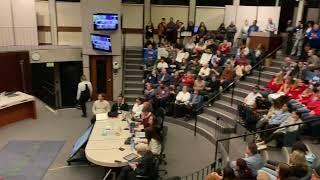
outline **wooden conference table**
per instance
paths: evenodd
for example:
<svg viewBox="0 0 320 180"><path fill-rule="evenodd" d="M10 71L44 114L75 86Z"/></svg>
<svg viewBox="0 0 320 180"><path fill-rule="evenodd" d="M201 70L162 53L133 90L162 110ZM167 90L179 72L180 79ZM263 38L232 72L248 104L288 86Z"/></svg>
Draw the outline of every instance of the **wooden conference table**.
<svg viewBox="0 0 320 180"><path fill-rule="evenodd" d="M20 92L16 92L11 94L5 95L0 95L0 126L1 126L14 122L30 118L36 119L36 110L35 99L33 96Z"/></svg>
<svg viewBox="0 0 320 180"><path fill-rule="evenodd" d="M125 145L124 143L127 138L131 136L129 130L129 126L127 121L122 121L128 112L124 112L115 118L110 118L106 115L102 116L97 116L96 121L88 141L85 150L86 158L91 162L97 165L114 168L115 167L122 167L128 165L128 161L123 158L132 153L137 154L135 150L129 145ZM119 150L119 148L123 148L123 151Z"/></svg>

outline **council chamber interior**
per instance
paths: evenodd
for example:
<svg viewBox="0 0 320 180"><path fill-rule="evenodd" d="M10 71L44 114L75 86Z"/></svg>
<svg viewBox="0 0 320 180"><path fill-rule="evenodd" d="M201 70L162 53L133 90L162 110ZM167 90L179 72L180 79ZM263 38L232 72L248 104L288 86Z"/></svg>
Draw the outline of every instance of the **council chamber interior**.
<svg viewBox="0 0 320 180"><path fill-rule="evenodd" d="M187 180L320 180L320 28L320 1L314 0L106 0L0 0L0 180Z"/></svg>

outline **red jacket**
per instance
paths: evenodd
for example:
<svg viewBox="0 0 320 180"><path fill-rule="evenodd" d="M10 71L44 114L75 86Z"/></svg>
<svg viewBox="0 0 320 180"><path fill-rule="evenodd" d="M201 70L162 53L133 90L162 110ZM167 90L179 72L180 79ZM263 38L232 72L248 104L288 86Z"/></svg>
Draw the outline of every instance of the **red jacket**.
<svg viewBox="0 0 320 180"><path fill-rule="evenodd" d="M298 101L304 104L308 104L309 103L311 99L314 94L313 92L305 96L299 95L298 97Z"/></svg>
<svg viewBox="0 0 320 180"><path fill-rule="evenodd" d="M278 91L282 85L284 83L278 84L274 82L275 78L275 76L263 89L267 90Z"/></svg>
<svg viewBox="0 0 320 180"><path fill-rule="evenodd" d="M230 46L225 44L221 44L218 46L218 50L221 51L222 54L228 54L226 53L230 52Z"/></svg>
<svg viewBox="0 0 320 180"><path fill-rule="evenodd" d="M294 99L298 99L300 94L308 87L304 84L302 86L294 87L296 86L291 86L289 91L288 94L289 97Z"/></svg>
<svg viewBox="0 0 320 180"><path fill-rule="evenodd" d="M193 87L194 82L194 80L195 82L194 77L183 76L181 79L182 84L188 86L189 87Z"/></svg>

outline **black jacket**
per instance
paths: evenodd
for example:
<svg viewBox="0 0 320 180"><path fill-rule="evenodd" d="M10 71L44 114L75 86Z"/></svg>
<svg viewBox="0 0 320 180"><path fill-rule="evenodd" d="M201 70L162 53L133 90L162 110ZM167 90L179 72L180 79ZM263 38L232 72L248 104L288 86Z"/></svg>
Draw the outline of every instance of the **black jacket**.
<svg viewBox="0 0 320 180"><path fill-rule="evenodd" d="M150 179L150 180L154 179L157 175L157 171L155 161L156 163L155 158L152 152L151 151L147 151L149 152L146 152L139 162L136 169L135 170L135 174L139 176L139 175L142 176L149 177L146 179Z"/></svg>
<svg viewBox="0 0 320 180"><path fill-rule="evenodd" d="M129 111L129 107L127 103L120 104L120 105L117 103L116 103L112 105L111 112L114 112L120 110L125 111ZM120 107L118 110L119 105Z"/></svg>

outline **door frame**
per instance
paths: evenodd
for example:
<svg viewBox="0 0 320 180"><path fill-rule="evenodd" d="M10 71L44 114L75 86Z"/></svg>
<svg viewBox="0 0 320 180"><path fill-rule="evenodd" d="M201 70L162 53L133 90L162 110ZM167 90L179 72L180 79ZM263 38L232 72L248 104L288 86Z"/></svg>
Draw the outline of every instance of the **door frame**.
<svg viewBox="0 0 320 180"><path fill-rule="evenodd" d="M98 96L97 89L97 68L96 64L97 60L102 60L106 61L106 88L106 92L104 92L106 96L105 99L111 101L113 100L113 73L112 64L113 58L112 56L102 55L91 55L89 56L89 60L90 68L89 66L90 72L90 82L91 80L93 90L92 95L92 99L95 100L97 99L97 94Z"/></svg>

